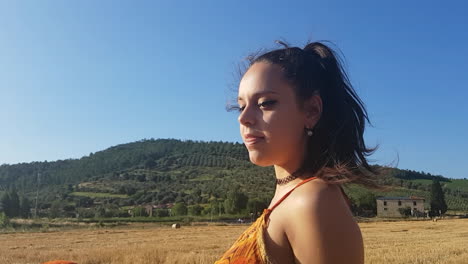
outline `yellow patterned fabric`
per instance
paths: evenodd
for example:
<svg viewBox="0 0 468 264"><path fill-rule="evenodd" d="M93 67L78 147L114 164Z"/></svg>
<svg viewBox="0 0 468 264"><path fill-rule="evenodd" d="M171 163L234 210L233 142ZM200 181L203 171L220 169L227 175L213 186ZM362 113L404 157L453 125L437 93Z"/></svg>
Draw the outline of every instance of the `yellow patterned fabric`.
<svg viewBox="0 0 468 264"><path fill-rule="evenodd" d="M281 198L271 209L265 209L261 215L237 240L224 254L215 264L271 264L272 262L266 251L264 240L264 232L268 225L269 216L273 209L278 205L295 189L301 185L311 180L316 179L316 177L312 177L304 180L298 184Z"/></svg>
<svg viewBox="0 0 468 264"><path fill-rule="evenodd" d="M265 248L265 244L263 240L263 231L265 230L266 226L267 215L272 211L268 209L265 209L261 216L241 235L228 251L225 252L223 256L219 260L214 263L217 264L250 264L267 263L271 263L268 258Z"/></svg>

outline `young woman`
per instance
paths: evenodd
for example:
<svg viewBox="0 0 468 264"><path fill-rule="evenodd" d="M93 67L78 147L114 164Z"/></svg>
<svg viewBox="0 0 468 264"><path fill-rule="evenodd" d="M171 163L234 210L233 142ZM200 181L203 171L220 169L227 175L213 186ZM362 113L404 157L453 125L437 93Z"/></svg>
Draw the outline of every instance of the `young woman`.
<svg viewBox="0 0 468 264"><path fill-rule="evenodd" d="M240 133L248 150L250 161L259 166L274 166L276 177L276 190L270 205L251 227L247 229L216 264L234 263L310 263L321 264L338 263L357 264L364 263L363 241L360 230L349 208L349 201L340 184L351 182L379 189L376 179L377 171L366 162L366 157L376 150L366 148L363 138L365 122L369 120L363 104L352 87L334 51L322 42L309 43L303 49L278 42L285 47L251 57L249 67L241 79L238 91L238 105L230 108L239 110Z"/></svg>

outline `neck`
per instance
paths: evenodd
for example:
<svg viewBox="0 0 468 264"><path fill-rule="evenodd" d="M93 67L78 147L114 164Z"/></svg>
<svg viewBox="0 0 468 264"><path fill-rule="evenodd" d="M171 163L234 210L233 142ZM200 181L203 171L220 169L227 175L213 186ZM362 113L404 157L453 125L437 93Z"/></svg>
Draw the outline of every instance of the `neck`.
<svg viewBox="0 0 468 264"><path fill-rule="evenodd" d="M299 168L298 166L290 167L290 168L282 166L276 165L275 166L275 171L276 179L279 180L284 179L291 175ZM281 185L277 184L276 187L278 188L290 186L290 185L299 181L303 178L304 175L294 175L298 177L297 178L286 183Z"/></svg>
<svg viewBox="0 0 468 264"><path fill-rule="evenodd" d="M283 167L279 165L276 165L274 166L275 170L276 179L281 179L286 177L294 172L294 169L289 169L285 167Z"/></svg>
<svg viewBox="0 0 468 264"><path fill-rule="evenodd" d="M290 156L289 159L282 164L275 164L274 166L276 179L283 179L291 175L302 165L302 161L304 157L304 156L298 154L296 155ZM305 178L307 176L305 175L294 175L298 177L297 178L283 185L278 185L275 187L279 188L283 187L288 186L292 183L295 183L301 179ZM305 148L306 144L302 144L303 148L301 153L305 153Z"/></svg>

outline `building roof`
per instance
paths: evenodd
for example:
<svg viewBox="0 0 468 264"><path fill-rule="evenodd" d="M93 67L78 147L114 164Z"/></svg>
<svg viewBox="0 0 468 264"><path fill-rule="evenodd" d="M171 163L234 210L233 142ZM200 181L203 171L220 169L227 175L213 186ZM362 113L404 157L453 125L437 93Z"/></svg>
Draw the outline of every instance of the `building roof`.
<svg viewBox="0 0 468 264"><path fill-rule="evenodd" d="M378 200L425 200L425 198L413 196L409 196L411 197L381 197L375 198Z"/></svg>

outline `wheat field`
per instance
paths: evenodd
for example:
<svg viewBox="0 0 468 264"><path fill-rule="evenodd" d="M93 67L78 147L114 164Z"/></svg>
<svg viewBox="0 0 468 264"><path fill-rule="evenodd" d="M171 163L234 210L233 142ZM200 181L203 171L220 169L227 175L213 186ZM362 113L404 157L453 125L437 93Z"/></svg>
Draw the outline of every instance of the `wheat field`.
<svg viewBox="0 0 468 264"><path fill-rule="evenodd" d="M81 264L108 264L152 263L191 264L212 263L228 248L248 225L205 225L183 226L179 229L172 229L168 226L164 226L152 224L134 224L122 227L86 228L40 232L20 232L0 234L0 264L36 264L51 260L60 259L71 260ZM427 221L412 221L360 223L365 245L365 262L379 264L409 263L456 264L468 263L468 219L444 219L437 222Z"/></svg>

